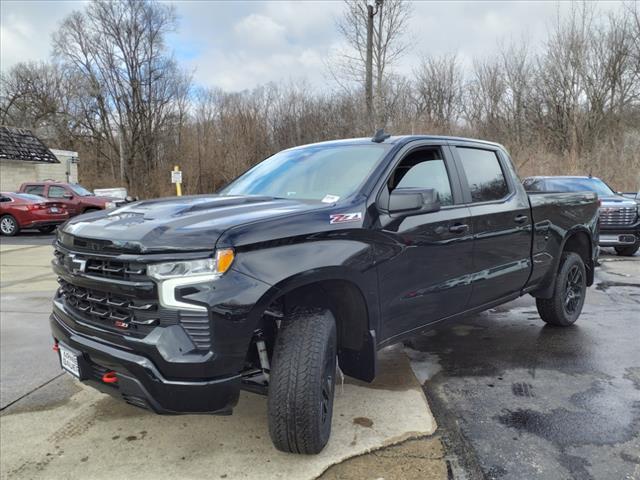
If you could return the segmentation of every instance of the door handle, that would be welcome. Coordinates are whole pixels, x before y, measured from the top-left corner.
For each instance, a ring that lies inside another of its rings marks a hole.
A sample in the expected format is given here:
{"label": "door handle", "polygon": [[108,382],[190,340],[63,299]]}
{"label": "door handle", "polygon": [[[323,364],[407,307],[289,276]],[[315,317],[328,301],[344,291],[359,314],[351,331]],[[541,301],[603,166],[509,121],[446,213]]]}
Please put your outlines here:
{"label": "door handle", "polygon": [[517,215],[514,220],[517,223],[521,223],[519,224],[526,222],[528,218],[526,215]]}
{"label": "door handle", "polygon": [[466,232],[469,228],[467,224],[454,224],[456,225],[451,225],[449,228],[449,232],[453,233],[457,233],[457,234]]}

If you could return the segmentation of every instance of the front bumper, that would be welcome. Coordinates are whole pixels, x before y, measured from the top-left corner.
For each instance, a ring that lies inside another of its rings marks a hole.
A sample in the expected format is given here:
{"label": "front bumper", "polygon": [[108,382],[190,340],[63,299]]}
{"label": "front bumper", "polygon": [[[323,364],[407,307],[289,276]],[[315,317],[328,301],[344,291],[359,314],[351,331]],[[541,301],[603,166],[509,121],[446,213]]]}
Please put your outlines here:
{"label": "front bumper", "polygon": [[[204,312],[167,308],[159,303],[157,286],[145,273],[147,263],[164,260],[156,255],[106,254],[81,251],[71,252],[57,244],[52,265],[61,285],[53,300],[53,312],[50,323],[53,335],[57,341],[78,352],[87,373],[81,379],[106,392],[159,413],[226,413],[236,404],[252,337],[266,305],[255,305],[271,287],[231,268],[217,280],[175,288],[175,295],[180,301],[207,307]],[[101,374],[113,370],[119,379],[116,387],[101,381]]]}
{"label": "front bumper", "polygon": [[[50,325],[54,339],[80,354],[79,363],[81,371],[80,380],[104,392],[136,406],[146,408],[161,414],[198,413],[229,414],[238,401],[241,379],[240,374],[221,378],[194,380],[172,380],[165,378],[149,359],[136,353],[112,346],[98,339],[82,335],[68,327],[59,317],[60,313],[54,311],[50,318]],[[103,383],[102,376],[108,371],[115,371],[118,379],[117,383]]]}
{"label": "front bumper", "polygon": [[599,243],[600,247],[629,246],[640,242],[640,220],[634,224],[626,226],[600,226]]}

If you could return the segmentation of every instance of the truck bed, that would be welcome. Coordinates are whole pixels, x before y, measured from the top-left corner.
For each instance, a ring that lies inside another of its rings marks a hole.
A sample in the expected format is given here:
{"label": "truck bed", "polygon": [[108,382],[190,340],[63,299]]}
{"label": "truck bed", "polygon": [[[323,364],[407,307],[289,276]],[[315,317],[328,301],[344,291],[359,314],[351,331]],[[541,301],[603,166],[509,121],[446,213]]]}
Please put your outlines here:
{"label": "truck bed", "polygon": [[[528,284],[535,284],[541,281],[545,276],[552,275],[556,269],[551,267],[558,262],[557,253],[562,251],[562,243],[568,232],[582,225],[596,232],[594,240],[597,246],[597,227],[599,202],[596,194],[592,192],[527,192],[531,208],[533,229],[532,234],[532,272]],[[583,223],[585,219],[589,219],[587,225]],[[590,245],[589,249],[595,247]]]}

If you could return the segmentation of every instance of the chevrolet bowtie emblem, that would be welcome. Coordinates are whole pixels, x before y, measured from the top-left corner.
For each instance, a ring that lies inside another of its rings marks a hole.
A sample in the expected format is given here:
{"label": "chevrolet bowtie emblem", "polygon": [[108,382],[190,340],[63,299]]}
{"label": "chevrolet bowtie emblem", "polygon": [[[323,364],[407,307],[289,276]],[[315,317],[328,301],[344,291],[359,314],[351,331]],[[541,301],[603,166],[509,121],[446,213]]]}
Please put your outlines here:
{"label": "chevrolet bowtie emblem", "polygon": [[86,268],[86,260],[77,258],[75,254],[70,254],[66,257],[68,261],[64,263],[71,269],[73,273],[84,273]]}

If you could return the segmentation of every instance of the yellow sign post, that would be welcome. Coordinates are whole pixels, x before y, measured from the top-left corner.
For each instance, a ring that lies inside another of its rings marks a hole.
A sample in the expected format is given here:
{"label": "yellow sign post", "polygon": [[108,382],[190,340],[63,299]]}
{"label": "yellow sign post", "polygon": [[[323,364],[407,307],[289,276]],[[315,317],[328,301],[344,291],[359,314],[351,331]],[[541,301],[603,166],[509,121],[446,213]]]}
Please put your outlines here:
{"label": "yellow sign post", "polygon": [[182,171],[179,170],[179,166],[176,165],[171,173],[171,180],[176,186],[176,195],[178,196],[182,196],[182,190],[181,186],[182,180]]}

